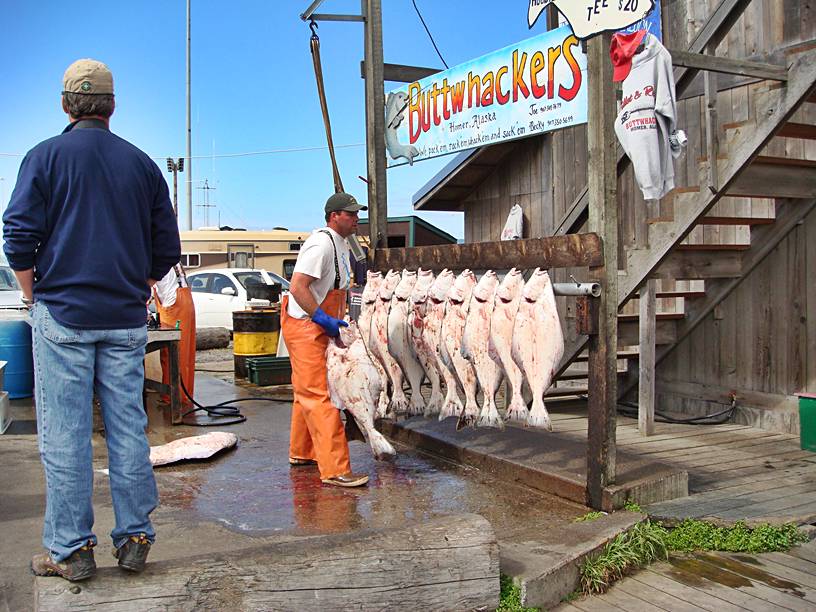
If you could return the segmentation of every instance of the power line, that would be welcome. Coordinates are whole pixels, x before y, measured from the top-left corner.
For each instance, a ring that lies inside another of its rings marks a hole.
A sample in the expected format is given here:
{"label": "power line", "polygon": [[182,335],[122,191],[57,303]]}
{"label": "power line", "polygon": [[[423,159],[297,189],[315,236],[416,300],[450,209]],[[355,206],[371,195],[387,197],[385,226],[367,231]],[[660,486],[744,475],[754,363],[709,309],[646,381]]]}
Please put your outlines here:
{"label": "power line", "polygon": [[446,69],[450,68],[442,56],[427,25],[426,24],[418,7],[415,0],[412,0],[412,3],[421,22],[425,29],[425,30],[429,37],[436,52]]}
{"label": "power line", "polygon": [[[306,152],[324,150],[328,148],[327,146],[317,146],[313,147],[304,147],[298,148],[278,149],[244,152],[234,153],[193,156],[192,159],[205,159],[228,158],[256,156],[290,153]],[[366,143],[351,143],[353,144],[335,145],[335,149],[346,148],[355,148],[364,147]],[[24,153],[14,153],[0,152],[0,157],[24,157]],[[156,160],[164,161],[167,155],[160,156],[151,156],[151,159]]]}

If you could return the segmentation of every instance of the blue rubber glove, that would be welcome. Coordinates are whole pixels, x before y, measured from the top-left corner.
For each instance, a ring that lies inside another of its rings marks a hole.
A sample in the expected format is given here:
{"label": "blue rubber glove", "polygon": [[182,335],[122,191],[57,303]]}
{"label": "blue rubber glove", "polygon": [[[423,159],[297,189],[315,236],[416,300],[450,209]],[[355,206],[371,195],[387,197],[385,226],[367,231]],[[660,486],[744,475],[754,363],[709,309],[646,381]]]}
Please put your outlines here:
{"label": "blue rubber glove", "polygon": [[331,337],[337,337],[339,334],[339,327],[348,327],[348,323],[342,320],[337,319],[327,314],[320,308],[318,308],[311,317],[312,321],[319,325],[324,329],[326,334]]}

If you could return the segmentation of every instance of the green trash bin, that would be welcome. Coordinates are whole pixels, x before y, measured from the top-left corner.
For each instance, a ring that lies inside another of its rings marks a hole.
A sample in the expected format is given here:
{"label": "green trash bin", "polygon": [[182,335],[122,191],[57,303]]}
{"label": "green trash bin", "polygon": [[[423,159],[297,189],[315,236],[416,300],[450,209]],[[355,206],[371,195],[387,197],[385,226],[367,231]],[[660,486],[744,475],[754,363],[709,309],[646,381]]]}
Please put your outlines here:
{"label": "green trash bin", "polygon": [[801,449],[813,452],[816,452],[816,394],[799,394],[800,433]]}

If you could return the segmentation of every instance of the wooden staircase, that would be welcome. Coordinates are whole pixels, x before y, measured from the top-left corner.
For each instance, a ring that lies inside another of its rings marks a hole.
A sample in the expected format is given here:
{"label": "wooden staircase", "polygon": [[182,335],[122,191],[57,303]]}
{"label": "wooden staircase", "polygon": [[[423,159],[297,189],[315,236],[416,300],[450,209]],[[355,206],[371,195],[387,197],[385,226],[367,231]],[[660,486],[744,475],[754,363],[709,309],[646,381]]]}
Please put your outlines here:
{"label": "wooden staircase", "polygon": [[[640,248],[628,248],[619,279],[618,304],[625,314],[620,314],[618,324],[619,398],[637,386],[638,332],[639,318],[627,304],[639,299],[639,291],[648,279],[658,279],[662,286],[655,294],[659,305],[655,324],[656,364],[662,360],[705,319],[816,205],[816,161],[780,155],[774,137],[816,141],[816,105],[813,101],[816,88],[816,49],[798,55],[788,71],[787,82],[758,90],[753,100],[754,115],[746,121],[719,126],[719,150],[711,156],[698,159],[700,186],[676,189],[661,202],[659,214],[648,222],[648,244]],[[576,375],[578,369],[571,364],[586,361],[585,338],[580,338],[567,348],[556,377],[555,394],[565,387],[586,386]],[[711,211],[723,197],[771,199],[773,216],[728,215]],[[712,239],[727,232],[742,239],[726,245]]]}

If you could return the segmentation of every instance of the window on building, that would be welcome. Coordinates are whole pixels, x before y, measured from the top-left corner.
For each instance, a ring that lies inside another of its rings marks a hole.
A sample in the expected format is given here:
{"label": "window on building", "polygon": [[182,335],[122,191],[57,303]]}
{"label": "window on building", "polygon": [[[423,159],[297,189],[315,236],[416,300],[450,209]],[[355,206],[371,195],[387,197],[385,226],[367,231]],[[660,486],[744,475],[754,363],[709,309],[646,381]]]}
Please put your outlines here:
{"label": "window on building", "polygon": [[283,270],[284,276],[287,280],[291,280],[294,271],[296,260],[292,259],[288,259],[283,261]]}
{"label": "window on building", "polygon": [[186,253],[181,255],[181,263],[184,268],[195,268],[200,267],[200,254],[196,253]]}

